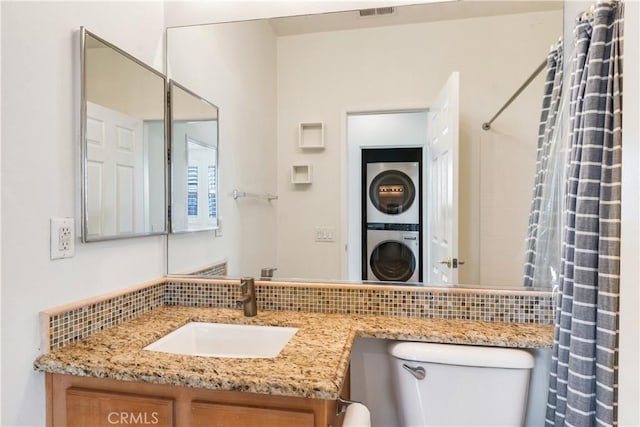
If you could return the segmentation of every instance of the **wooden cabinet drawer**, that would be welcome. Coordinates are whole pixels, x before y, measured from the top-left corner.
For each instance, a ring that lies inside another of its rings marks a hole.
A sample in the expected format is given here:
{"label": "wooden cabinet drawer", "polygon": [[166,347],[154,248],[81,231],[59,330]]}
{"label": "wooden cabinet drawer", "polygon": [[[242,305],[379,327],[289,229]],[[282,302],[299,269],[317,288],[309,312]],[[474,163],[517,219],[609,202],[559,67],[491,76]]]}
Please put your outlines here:
{"label": "wooden cabinet drawer", "polygon": [[250,427],[283,427],[287,426],[304,427],[314,427],[314,413],[311,411],[304,411],[282,408],[271,408],[215,403],[193,402],[191,408],[193,427],[231,427],[235,426]]}
{"label": "wooden cabinet drawer", "polygon": [[96,391],[79,388],[68,388],[66,392],[67,427],[110,427],[122,425],[127,426],[146,426],[169,427],[174,425],[174,399],[168,399],[113,392]]}

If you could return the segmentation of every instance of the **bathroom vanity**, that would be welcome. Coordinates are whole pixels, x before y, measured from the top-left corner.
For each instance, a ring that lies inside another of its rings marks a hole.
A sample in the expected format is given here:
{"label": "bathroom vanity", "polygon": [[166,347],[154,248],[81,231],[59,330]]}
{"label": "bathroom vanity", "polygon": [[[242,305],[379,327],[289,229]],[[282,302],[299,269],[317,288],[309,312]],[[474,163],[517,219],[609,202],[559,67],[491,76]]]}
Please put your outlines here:
{"label": "bathroom vanity", "polygon": [[[324,331],[312,325],[323,323],[316,315],[298,315],[294,313],[260,313],[257,317],[246,318],[239,310],[184,307],[163,307],[40,358],[36,364],[47,372],[48,425],[57,426],[113,425],[116,420],[120,423],[187,426],[236,425],[269,425],[324,426],[341,424],[336,402],[339,396],[348,397],[348,353],[343,344],[348,341],[351,333],[349,326]],[[192,320],[211,323],[294,326],[300,328],[276,358],[226,358],[189,356],[145,350],[145,346]]]}
{"label": "bathroom vanity", "polygon": [[[552,329],[550,325],[320,313],[289,311],[259,311],[256,317],[245,317],[239,309],[181,306],[162,306],[43,355],[36,360],[35,368],[46,373],[47,421],[49,426],[99,425],[132,424],[195,426],[202,425],[251,425],[252,419],[260,420],[256,425],[303,425],[316,426],[341,425],[340,417],[336,417],[336,399],[349,397],[349,362],[354,339],[360,337],[528,348],[545,348],[551,345]],[[299,328],[276,358],[225,358],[178,355],[145,350],[146,346],[191,321],[231,324],[284,326]]]}

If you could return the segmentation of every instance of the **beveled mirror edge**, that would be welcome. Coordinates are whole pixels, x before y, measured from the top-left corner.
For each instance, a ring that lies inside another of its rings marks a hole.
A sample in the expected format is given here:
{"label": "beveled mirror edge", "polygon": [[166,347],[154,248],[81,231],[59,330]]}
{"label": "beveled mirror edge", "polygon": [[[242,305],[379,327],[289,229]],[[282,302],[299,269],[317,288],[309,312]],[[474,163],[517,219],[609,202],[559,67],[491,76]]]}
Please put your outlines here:
{"label": "beveled mirror edge", "polygon": [[[167,105],[166,98],[168,85],[166,76],[162,73],[120,48],[81,26],[80,32],[80,146],[81,162],[80,160],[81,186],[81,242],[90,243],[103,241],[120,240],[129,238],[153,236],[167,235],[168,225],[167,201],[168,189],[168,167],[167,150],[168,146],[167,125]],[[93,38],[161,78],[164,84],[164,142],[164,193],[165,201],[163,210],[164,222],[164,230],[159,232],[132,233],[95,238],[88,238],[88,199],[87,190],[88,186],[87,169],[87,107],[86,68],[86,39],[87,35]]]}
{"label": "beveled mirror edge", "polygon": [[[219,118],[220,110],[218,106],[174,80],[167,77],[168,95],[168,100],[165,104],[167,108],[167,139],[169,142],[169,146],[167,146],[168,158],[167,164],[168,168],[167,176],[168,180],[168,189],[169,195],[167,199],[168,224],[167,228],[168,234],[185,234],[206,231],[214,231],[220,229],[220,217],[216,215],[216,226],[205,227],[183,230],[175,230],[171,220],[172,216],[171,210],[172,206],[173,183],[172,176],[172,158],[171,153],[173,142],[173,101],[174,99],[173,88],[176,87],[204,103],[216,109],[217,119],[218,124],[216,127],[216,164],[215,179],[217,184],[215,193],[219,196],[219,133]],[[220,197],[217,198],[218,213],[220,210]],[[168,240],[167,242],[167,254],[168,252]],[[168,261],[167,263],[167,274],[168,272]]]}

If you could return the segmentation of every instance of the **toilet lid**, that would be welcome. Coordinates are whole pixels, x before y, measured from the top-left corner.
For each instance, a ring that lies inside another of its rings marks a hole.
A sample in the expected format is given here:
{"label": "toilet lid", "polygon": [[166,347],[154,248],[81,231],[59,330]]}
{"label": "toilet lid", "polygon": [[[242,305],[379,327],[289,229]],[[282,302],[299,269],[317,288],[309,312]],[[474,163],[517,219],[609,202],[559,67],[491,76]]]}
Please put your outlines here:
{"label": "toilet lid", "polygon": [[535,359],[532,354],[525,350],[509,348],[478,346],[417,342],[397,342],[389,345],[388,351],[393,357],[410,361],[465,366],[522,369],[528,369],[533,368]]}

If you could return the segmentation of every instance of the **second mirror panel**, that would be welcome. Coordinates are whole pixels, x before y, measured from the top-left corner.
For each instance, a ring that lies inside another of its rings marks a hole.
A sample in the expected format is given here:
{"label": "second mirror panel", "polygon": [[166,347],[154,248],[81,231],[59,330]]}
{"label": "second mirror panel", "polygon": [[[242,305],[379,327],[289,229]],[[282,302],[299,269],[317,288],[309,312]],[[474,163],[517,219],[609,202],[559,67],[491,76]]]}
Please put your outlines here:
{"label": "second mirror panel", "polygon": [[214,230],[218,228],[219,199],[218,194],[218,108],[214,105],[177,83],[170,81],[171,142],[171,233],[178,233],[209,230]]}

